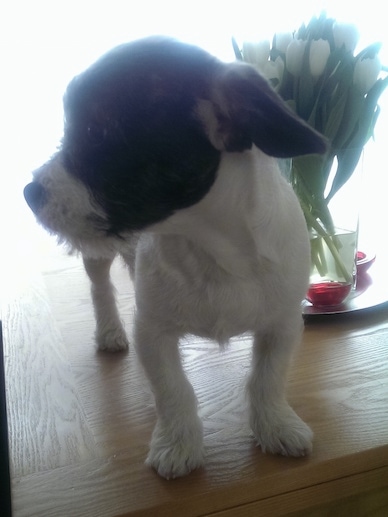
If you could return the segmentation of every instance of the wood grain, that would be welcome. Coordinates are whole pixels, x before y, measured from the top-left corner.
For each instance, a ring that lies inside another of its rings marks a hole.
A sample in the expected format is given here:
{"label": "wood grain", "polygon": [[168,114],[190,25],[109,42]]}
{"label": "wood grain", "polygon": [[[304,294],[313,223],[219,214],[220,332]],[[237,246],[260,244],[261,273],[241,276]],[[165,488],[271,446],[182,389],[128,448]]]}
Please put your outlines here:
{"label": "wood grain", "polygon": [[[254,446],[248,426],[244,385],[250,366],[251,342],[248,335],[234,341],[223,352],[212,342],[189,337],[181,345],[184,365],[197,393],[205,433],[206,467],[183,479],[167,482],[143,465],[155,419],[153,400],[132,346],[128,353],[117,355],[97,353],[93,342],[94,325],[88,282],[79,258],[66,256],[50,247],[42,273],[30,271],[26,282],[9,297],[4,311],[8,405],[10,426],[14,516],[81,516],[106,517],[122,515],[194,516],[205,515],[283,515],[288,513],[321,512],[342,503],[351,509],[354,500],[372,501],[372,493],[386,506],[384,495],[388,489],[388,312],[386,308],[365,316],[317,321],[306,326],[303,342],[290,372],[289,399],[296,410],[312,427],[315,433],[313,454],[308,458],[294,459],[264,455]],[[113,271],[121,313],[130,335],[133,310],[133,292],[125,269],[117,261]],[[359,501],[353,516],[364,506]]]}
{"label": "wood grain", "polygon": [[10,414],[9,419],[13,475],[17,477],[35,472],[49,469],[87,459],[94,455],[95,445],[92,433],[87,423],[81,402],[79,398],[63,341],[51,313],[43,280],[37,276],[32,280],[28,291],[13,301],[3,313],[7,345],[6,376],[8,382],[7,397]]}

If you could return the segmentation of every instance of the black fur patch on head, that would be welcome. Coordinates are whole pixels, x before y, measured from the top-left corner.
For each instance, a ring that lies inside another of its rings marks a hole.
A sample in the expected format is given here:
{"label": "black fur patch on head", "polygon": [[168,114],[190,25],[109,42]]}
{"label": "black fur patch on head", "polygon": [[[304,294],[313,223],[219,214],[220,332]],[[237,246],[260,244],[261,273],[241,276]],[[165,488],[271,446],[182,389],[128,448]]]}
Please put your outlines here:
{"label": "black fur patch on head", "polygon": [[209,98],[208,78],[220,62],[201,49],[163,38],[153,37],[116,47],[70,83],[64,98],[65,116],[65,129],[62,149],[63,163],[68,171],[83,182],[107,214],[111,233],[118,234],[125,230],[137,230],[167,218],[177,210],[195,204],[206,194],[214,182],[221,153],[211,145],[200,123],[192,114],[198,98]]}

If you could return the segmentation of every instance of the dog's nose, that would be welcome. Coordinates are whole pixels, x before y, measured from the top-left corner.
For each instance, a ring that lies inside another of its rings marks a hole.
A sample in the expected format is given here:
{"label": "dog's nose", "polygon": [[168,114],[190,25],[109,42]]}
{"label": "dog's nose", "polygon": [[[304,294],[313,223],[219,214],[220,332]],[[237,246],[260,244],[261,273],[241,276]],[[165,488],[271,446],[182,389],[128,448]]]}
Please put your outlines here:
{"label": "dog's nose", "polygon": [[37,182],[33,182],[26,185],[24,189],[24,196],[27,203],[33,212],[37,213],[44,203],[45,197],[45,190],[43,186]]}

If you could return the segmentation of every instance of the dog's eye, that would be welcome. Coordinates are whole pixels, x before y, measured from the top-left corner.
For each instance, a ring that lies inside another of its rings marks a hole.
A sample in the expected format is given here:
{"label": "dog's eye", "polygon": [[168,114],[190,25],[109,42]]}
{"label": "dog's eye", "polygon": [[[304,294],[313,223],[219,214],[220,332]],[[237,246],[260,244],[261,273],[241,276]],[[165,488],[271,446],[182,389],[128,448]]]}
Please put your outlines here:
{"label": "dog's eye", "polygon": [[107,133],[107,129],[98,125],[94,123],[90,123],[88,126],[87,131],[89,140],[95,145],[99,145],[100,144],[105,140]]}

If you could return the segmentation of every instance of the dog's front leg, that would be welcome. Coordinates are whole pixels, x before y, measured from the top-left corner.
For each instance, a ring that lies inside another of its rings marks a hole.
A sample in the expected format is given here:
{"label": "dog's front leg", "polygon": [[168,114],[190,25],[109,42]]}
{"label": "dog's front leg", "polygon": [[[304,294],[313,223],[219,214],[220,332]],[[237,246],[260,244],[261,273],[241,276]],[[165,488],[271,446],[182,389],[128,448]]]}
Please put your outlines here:
{"label": "dog's front leg", "polygon": [[248,383],[251,411],[250,419],[255,438],[263,451],[290,456],[302,456],[311,452],[313,434],[310,428],[303,422],[286,401],[285,388],[287,372],[293,349],[300,336],[299,330],[294,331],[286,330],[296,326],[292,321],[289,328],[287,322],[283,322],[278,328],[264,334],[260,333],[255,334],[252,373]]}
{"label": "dog's front leg", "polygon": [[151,466],[162,476],[168,479],[183,476],[203,465],[203,437],[202,424],[197,414],[197,402],[193,388],[186,377],[182,367],[178,346],[178,336],[168,332],[153,327],[152,322],[147,320],[143,322],[137,317],[135,323],[135,344],[140,359],[151,384],[155,400],[157,415],[157,421],[152,437],[146,464]]}
{"label": "dog's front leg", "polygon": [[99,350],[116,351],[126,350],[128,347],[128,342],[125,331],[121,322],[116,303],[115,294],[115,289],[110,279],[110,268],[114,258],[114,254],[112,257],[96,259],[83,256],[84,267],[91,281],[91,294],[93,303],[96,325],[95,339]]}

